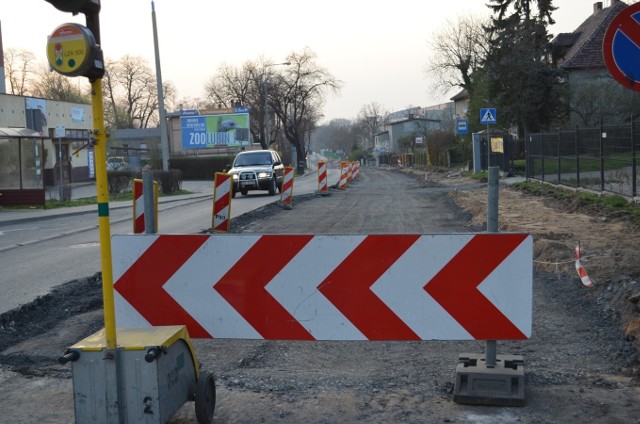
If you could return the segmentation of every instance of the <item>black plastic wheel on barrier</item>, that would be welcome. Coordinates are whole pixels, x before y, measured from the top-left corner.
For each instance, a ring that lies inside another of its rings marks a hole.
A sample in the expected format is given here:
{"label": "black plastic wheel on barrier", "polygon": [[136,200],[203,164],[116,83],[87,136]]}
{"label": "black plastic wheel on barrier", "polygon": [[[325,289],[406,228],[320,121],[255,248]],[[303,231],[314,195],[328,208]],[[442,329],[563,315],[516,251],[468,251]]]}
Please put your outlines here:
{"label": "black plastic wheel on barrier", "polygon": [[203,424],[211,424],[212,422],[215,408],[216,398],[216,391],[214,378],[213,374],[206,371],[201,371],[197,382],[195,396],[195,410],[198,423]]}

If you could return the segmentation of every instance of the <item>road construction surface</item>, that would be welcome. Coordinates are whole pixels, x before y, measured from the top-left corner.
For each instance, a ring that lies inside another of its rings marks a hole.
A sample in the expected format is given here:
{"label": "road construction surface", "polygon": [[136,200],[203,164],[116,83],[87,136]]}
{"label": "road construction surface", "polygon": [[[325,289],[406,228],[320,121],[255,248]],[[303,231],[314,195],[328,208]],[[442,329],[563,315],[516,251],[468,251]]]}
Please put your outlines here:
{"label": "road construction surface", "polygon": [[[528,340],[498,342],[498,353],[524,355],[526,379],[525,407],[484,407],[456,404],[452,400],[455,367],[460,352],[484,353],[484,342],[432,341],[404,342],[317,342],[218,340],[195,340],[198,361],[216,376],[218,397],[214,423],[445,423],[607,423],[638,422],[640,411],[637,381],[623,373],[632,350],[616,323],[602,316],[597,307],[582,295],[578,284],[561,275],[536,272],[534,276],[533,336]],[[460,179],[413,177],[393,170],[363,169],[360,178],[343,191],[332,190],[331,196],[294,200],[293,210],[284,210],[274,205],[235,220],[234,231],[270,234],[294,233],[317,234],[427,233],[473,232],[483,231],[452,201],[451,192],[486,190],[486,184]],[[3,322],[0,361],[0,422],[15,423],[47,422],[52,424],[73,422],[73,400],[69,366],[59,366],[55,361],[64,349],[101,326],[101,311],[93,306],[83,311],[78,305],[100,292],[96,281],[87,280],[73,288],[83,290],[83,296],[74,296],[67,288],[12,317],[14,323]],[[187,402],[170,423],[196,423],[193,404]],[[61,317],[52,323],[53,310],[73,309],[72,317]],[[39,333],[32,328],[35,322],[50,330]]]}

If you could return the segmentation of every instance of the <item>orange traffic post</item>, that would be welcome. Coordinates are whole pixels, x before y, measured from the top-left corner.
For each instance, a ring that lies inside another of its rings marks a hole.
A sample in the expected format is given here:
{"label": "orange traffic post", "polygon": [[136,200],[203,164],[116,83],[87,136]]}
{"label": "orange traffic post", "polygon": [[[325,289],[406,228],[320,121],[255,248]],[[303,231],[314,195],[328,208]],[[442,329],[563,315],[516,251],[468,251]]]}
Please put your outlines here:
{"label": "orange traffic post", "polygon": [[281,200],[280,202],[283,207],[288,210],[292,209],[293,188],[294,180],[294,174],[295,168],[291,167],[285,167],[284,177],[283,179],[281,193]]}

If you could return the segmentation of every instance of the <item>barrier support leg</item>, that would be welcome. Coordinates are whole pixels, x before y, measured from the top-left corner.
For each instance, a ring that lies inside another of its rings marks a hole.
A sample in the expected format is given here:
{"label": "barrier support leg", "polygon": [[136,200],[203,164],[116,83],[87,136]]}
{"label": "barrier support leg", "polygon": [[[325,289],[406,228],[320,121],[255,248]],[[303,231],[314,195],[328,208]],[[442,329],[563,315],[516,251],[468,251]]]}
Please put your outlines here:
{"label": "barrier support leg", "polygon": [[457,403],[485,405],[518,406],[524,405],[524,364],[523,357],[518,355],[496,355],[496,364],[492,367],[487,366],[487,362],[482,354],[464,353],[459,355],[456,376],[453,401]]}
{"label": "barrier support leg", "polygon": [[[522,356],[514,355],[497,355],[497,340],[486,340],[485,356],[469,353],[459,354],[454,391],[454,402],[459,403],[490,405],[519,406],[524,405],[524,362]],[[487,222],[487,233],[497,233],[499,229],[498,220],[499,167],[489,167]]]}

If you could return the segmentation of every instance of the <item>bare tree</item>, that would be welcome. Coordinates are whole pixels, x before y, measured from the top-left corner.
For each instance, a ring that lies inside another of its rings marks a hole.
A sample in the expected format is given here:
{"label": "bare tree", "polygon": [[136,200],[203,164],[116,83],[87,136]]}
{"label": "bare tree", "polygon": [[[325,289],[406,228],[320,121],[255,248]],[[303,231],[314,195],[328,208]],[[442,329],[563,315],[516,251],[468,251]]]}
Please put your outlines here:
{"label": "bare tree", "polygon": [[569,82],[571,95],[570,102],[571,122],[576,125],[589,127],[596,126],[601,123],[610,124],[619,124],[630,119],[631,116],[637,115],[640,108],[639,100],[633,91],[627,89],[609,77],[608,79],[589,79]]}
{"label": "bare tree", "polygon": [[34,79],[33,89],[31,91],[34,96],[54,100],[58,100],[86,104],[91,103],[90,92],[90,87],[88,81],[84,78],[69,78],[51,70],[44,66],[37,74],[36,79]]}
{"label": "bare tree", "polygon": [[[262,57],[255,61],[246,61],[240,69],[227,64],[223,64],[205,86],[205,90],[208,103],[214,107],[230,108],[236,106],[245,106],[249,108],[250,118],[250,129],[254,140],[259,140],[263,148],[267,149],[265,118],[273,122],[272,109],[268,104],[269,90],[268,85],[272,82],[275,70],[273,62]],[[276,140],[277,132],[280,127],[276,121],[269,129],[270,134],[268,138],[272,142]]]}
{"label": "bare tree", "polygon": [[[259,140],[263,148],[267,148],[265,129],[265,118],[274,121],[270,129],[269,140],[276,140],[278,131],[282,129],[286,138],[295,146],[298,158],[305,158],[305,137],[314,129],[317,122],[322,116],[320,112],[324,101],[325,92],[329,90],[338,91],[341,85],[328,71],[317,66],[314,53],[307,48],[300,53],[292,53],[287,59],[289,66],[277,68],[273,62],[262,57],[255,61],[247,61],[239,68],[224,63],[205,85],[206,98],[209,105],[220,108],[229,108],[237,106],[245,106],[249,108],[252,134],[254,140]],[[270,113],[275,113],[277,119],[273,119]]]}
{"label": "bare tree", "polygon": [[[107,71],[104,79],[104,90],[107,107],[105,113],[105,117],[111,125],[117,128],[147,128],[158,124],[158,96],[155,75],[144,58],[126,55],[107,66]],[[168,83],[166,87],[165,97],[171,97],[174,90]]]}
{"label": "bare tree", "polygon": [[[238,106],[244,106],[249,108],[250,112],[250,130],[254,140],[259,139],[262,141],[264,135],[262,120],[259,118],[262,107],[255,99],[257,95],[254,91],[260,89],[255,76],[258,65],[251,61],[247,61],[239,68],[230,65],[225,63],[220,66],[216,74],[206,83],[205,88],[207,102],[210,108],[230,108]],[[255,110],[257,106],[260,110]]]}
{"label": "bare tree", "polygon": [[389,113],[379,104],[372,101],[372,103],[362,106],[357,116],[356,125],[359,129],[358,131],[361,135],[361,140],[360,147],[366,150],[369,150],[373,148],[375,135],[379,132],[383,124],[384,117]]}
{"label": "bare tree", "polygon": [[318,127],[313,134],[313,143],[317,151],[324,149],[335,151],[348,152],[351,150],[351,146],[356,142],[352,136],[353,123],[349,120],[345,119],[332,119],[328,124],[324,124]]}
{"label": "bare tree", "polygon": [[255,88],[252,80],[252,76],[256,65],[249,61],[244,63],[241,68],[237,68],[225,63],[221,65],[217,72],[205,85],[205,90],[207,99],[214,107],[223,108],[230,108],[239,105],[248,106],[249,91]]}
{"label": "bare tree", "polygon": [[489,17],[483,20],[470,16],[459,17],[457,23],[447,22],[441,32],[434,35],[431,45],[434,53],[429,64],[426,69],[427,74],[431,76],[434,83],[434,90],[442,94],[446,94],[453,88],[459,87],[471,92],[473,87],[473,75],[481,68],[491,44],[491,36],[483,29],[489,22]]}
{"label": "bare tree", "polygon": [[[274,78],[274,83],[269,92],[269,102],[278,118],[283,124],[284,137],[295,147],[298,163],[306,158],[305,134],[311,127],[309,123],[314,123],[321,118],[320,112],[325,100],[325,96],[328,91],[339,92],[343,84],[327,71],[316,63],[316,54],[307,48],[298,53],[292,53],[286,58],[291,65],[282,69],[278,74],[278,78]],[[302,171],[299,165],[298,172]]]}
{"label": "bare tree", "polygon": [[33,95],[30,90],[33,85],[33,80],[35,76],[35,72],[37,65],[35,56],[31,51],[8,48],[4,54],[5,73],[9,83],[11,94],[24,96],[27,95]]}

